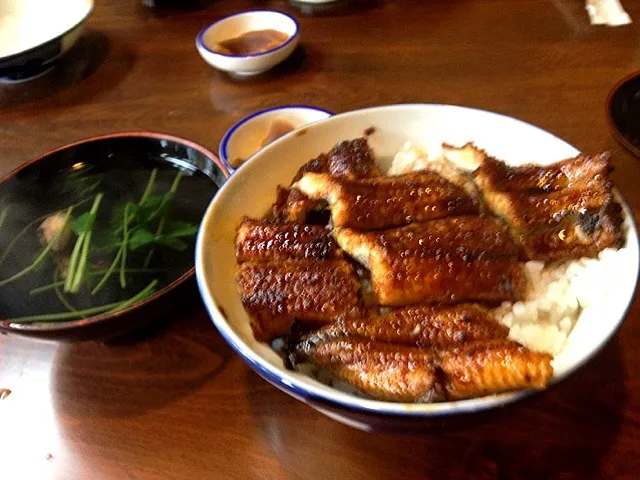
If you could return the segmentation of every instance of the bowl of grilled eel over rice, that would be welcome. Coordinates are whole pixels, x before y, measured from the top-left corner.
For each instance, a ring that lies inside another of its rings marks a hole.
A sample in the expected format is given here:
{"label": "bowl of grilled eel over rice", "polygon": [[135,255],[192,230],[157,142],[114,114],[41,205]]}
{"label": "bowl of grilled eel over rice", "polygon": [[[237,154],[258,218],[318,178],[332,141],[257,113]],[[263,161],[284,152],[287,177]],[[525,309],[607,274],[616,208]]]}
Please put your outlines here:
{"label": "bowl of grilled eel over rice", "polygon": [[303,134],[288,134],[265,148],[240,167],[214,198],[203,219],[196,248],[196,274],[207,310],[222,335],[258,374],[280,389],[337,420],[362,429],[382,429],[503,406],[557,383],[592,358],[621,325],[635,292],[639,264],[637,232],[630,209],[610,181],[611,161],[608,152],[581,152],[556,136],[522,121],[486,111],[447,105],[399,105],[370,108],[341,114],[309,126]]}

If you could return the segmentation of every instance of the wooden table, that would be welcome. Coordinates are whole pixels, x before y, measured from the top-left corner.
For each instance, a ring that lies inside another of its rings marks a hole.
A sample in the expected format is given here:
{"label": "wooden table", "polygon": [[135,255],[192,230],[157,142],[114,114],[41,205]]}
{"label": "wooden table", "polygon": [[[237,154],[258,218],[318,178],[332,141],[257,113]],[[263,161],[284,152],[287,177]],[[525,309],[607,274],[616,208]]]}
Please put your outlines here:
{"label": "wooden table", "polygon": [[[610,137],[604,113],[604,98],[618,79],[637,68],[640,23],[616,28],[590,26],[581,0],[386,1],[358,14],[330,17],[305,17],[281,1],[219,1],[202,11],[155,15],[134,0],[99,1],[83,39],[55,71],[27,85],[0,86],[0,171],[5,171],[62,144],[97,134],[128,130],[160,131],[189,138],[215,151],[223,134],[236,120],[260,108],[289,103],[313,104],[338,112],[374,105],[413,102],[460,104],[500,112],[541,126],[587,152],[613,151],[616,183],[637,215],[640,208],[638,161],[622,150]],[[0,404],[0,479],[327,479],[415,478],[530,479],[640,478],[640,303],[635,302],[623,327],[594,360],[556,388],[493,414],[433,428],[418,434],[367,434],[336,423],[270,386],[250,370],[219,336],[194,293],[193,308],[131,338],[109,343],[53,344],[0,336],[0,387],[12,390]],[[297,14],[302,27],[302,47],[289,61],[260,77],[237,82],[205,65],[195,50],[194,39],[201,27],[225,14],[256,7],[277,8]],[[640,22],[640,2],[624,1],[632,18]]]}

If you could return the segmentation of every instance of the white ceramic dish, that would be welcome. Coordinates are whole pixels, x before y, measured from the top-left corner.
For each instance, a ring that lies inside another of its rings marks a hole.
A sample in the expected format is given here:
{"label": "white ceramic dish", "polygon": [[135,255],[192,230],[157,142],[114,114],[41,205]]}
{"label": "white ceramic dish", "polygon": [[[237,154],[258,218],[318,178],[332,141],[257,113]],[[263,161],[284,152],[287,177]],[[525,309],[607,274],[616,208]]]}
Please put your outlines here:
{"label": "white ceramic dish", "polygon": [[49,67],[52,62],[68,50],[79,38],[84,23],[93,9],[93,0],[0,0],[0,77],[17,80],[36,75]]}
{"label": "white ceramic dish", "polygon": [[[281,12],[265,10],[258,10],[240,13],[219,19],[202,29],[196,40],[196,46],[201,56],[207,63],[215,68],[241,76],[249,76],[265,72],[285,60],[295,49],[299,40],[299,26],[297,21],[291,16]],[[272,29],[285,33],[289,37],[287,41],[277,47],[262,53],[247,55],[228,55],[216,52],[210,47],[222,41],[237,37],[248,31]]]}
{"label": "white ceramic dish", "polygon": [[268,133],[271,125],[275,120],[282,120],[287,122],[297,129],[305,125],[330,117],[334,113],[318,108],[305,105],[284,105],[258,111],[244,118],[235,124],[227,131],[222,140],[219,149],[219,157],[231,172],[238,168],[231,165],[234,159],[247,159],[262,148],[261,144]]}
{"label": "white ceramic dish", "polygon": [[[387,427],[390,422],[410,417],[414,419],[474,412],[504,405],[526,396],[531,391],[521,391],[455,402],[428,404],[393,403],[359,398],[320,383],[310,377],[284,369],[281,358],[267,345],[253,339],[249,322],[236,289],[234,246],[235,230],[243,215],[258,217],[266,212],[273,200],[276,185],[289,183],[299,167],[306,161],[331,148],[338,141],[361,136],[370,126],[376,129],[368,139],[378,159],[388,165],[394,153],[400,149],[404,141],[411,140],[420,148],[428,150],[443,141],[457,146],[472,140],[492,155],[514,164],[533,162],[545,164],[575,155],[579,152],[566,142],[543,130],[518,120],[497,114],[463,107],[440,105],[400,105],[373,108],[341,114],[309,126],[303,136],[289,134],[264,148],[238,169],[217,195],[208,209],[202,222],[196,249],[196,273],[202,296],[214,323],[233,348],[262,376],[277,387],[334,418],[361,428]],[[621,325],[635,292],[639,264],[637,231],[625,202],[629,261],[626,269],[619,272],[617,296],[609,302],[592,306],[584,310],[569,338],[565,350],[554,359],[554,382],[558,382],[587,362],[602,347]]]}

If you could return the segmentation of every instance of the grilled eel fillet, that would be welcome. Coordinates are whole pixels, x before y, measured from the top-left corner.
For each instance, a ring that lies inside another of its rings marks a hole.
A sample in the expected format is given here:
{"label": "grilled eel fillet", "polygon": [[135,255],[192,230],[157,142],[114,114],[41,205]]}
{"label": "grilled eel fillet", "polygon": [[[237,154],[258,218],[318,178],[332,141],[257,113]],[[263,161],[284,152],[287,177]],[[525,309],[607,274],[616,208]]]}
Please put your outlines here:
{"label": "grilled eel fillet", "polygon": [[397,309],[383,315],[371,316],[354,316],[339,318],[336,322],[321,328],[315,335],[358,337],[388,343],[420,347],[433,346],[444,346],[452,344],[494,339],[506,339],[510,330],[498,322],[482,306],[471,304],[464,304],[455,306],[422,306]]}
{"label": "grilled eel fillet", "polygon": [[383,175],[376,165],[374,156],[365,137],[355,139],[342,141],[338,143],[326,154],[321,154],[316,158],[311,160],[302,166],[297,173],[292,182],[294,183],[301,179],[304,174],[308,172],[321,173],[327,173],[332,176],[352,179],[359,178],[368,178]]}
{"label": "grilled eel fillet", "polygon": [[365,232],[343,228],[335,229],[334,235],[340,247],[369,270],[376,303],[389,306],[402,306],[420,303],[457,303],[467,301],[486,301],[491,302],[512,301],[522,298],[526,292],[527,283],[523,265],[518,261],[520,256],[519,249],[510,236],[508,230],[496,219],[480,217],[457,217],[435,220],[383,231]]}
{"label": "grilled eel fillet", "polygon": [[288,260],[265,262],[245,262],[238,266],[237,279],[243,305],[251,317],[254,336],[258,341],[269,341],[286,334],[294,317],[306,323],[318,326],[332,322],[337,317],[359,309],[359,284],[357,276],[350,264],[344,260]]}
{"label": "grilled eel fillet", "polygon": [[574,259],[586,256],[596,256],[599,251],[609,247],[620,248],[623,244],[621,207],[614,199],[611,182],[608,175],[610,168],[608,154],[592,157],[582,155],[544,167],[531,165],[511,167],[496,159],[486,157],[481,166],[475,173],[475,178],[490,209],[509,223],[514,236],[523,246],[526,255],[529,259],[546,261]]}
{"label": "grilled eel fillet", "polygon": [[449,216],[478,213],[478,205],[463,189],[446,180],[436,173],[428,171],[420,171],[396,176],[361,179],[337,178],[325,173],[305,173],[294,186],[312,199],[328,201],[334,226],[367,229],[380,229]]}
{"label": "grilled eel fillet", "polygon": [[310,214],[321,206],[321,202],[310,199],[297,189],[288,189],[278,186],[276,193],[276,199],[272,206],[269,218],[279,222],[299,223],[300,224],[306,223]]}
{"label": "grilled eel fillet", "polygon": [[321,226],[292,223],[277,223],[261,220],[250,219],[245,217],[237,230],[236,241],[236,256],[238,263],[249,261],[267,261],[292,259],[325,260],[338,257],[339,253],[338,247],[329,230]]}
{"label": "grilled eel fillet", "polygon": [[[382,174],[376,165],[374,156],[365,138],[358,138],[353,140],[342,141],[335,145],[329,153],[324,153],[306,163],[299,169],[292,182],[297,182],[307,172],[326,173],[336,177],[354,178],[366,178],[378,176]],[[296,188],[287,189],[282,187],[278,187],[276,200],[272,208],[271,216],[279,221],[301,223],[305,223],[310,213],[324,206],[325,202],[311,199]]]}
{"label": "grilled eel fillet", "polygon": [[560,190],[591,179],[597,176],[607,177],[611,168],[608,153],[593,156],[580,155],[545,166],[529,164],[516,167],[507,166],[503,161],[484,155],[476,174],[478,180],[482,182],[486,189],[504,191],[517,191],[550,192]]}
{"label": "grilled eel fillet", "polygon": [[310,334],[294,347],[290,356],[292,364],[307,362],[327,370],[371,397],[381,400],[403,402],[429,402],[462,399],[527,388],[545,388],[553,374],[550,355],[531,351],[515,342],[504,340],[493,340],[440,348],[420,348],[376,342],[371,340],[349,337],[329,337]]}

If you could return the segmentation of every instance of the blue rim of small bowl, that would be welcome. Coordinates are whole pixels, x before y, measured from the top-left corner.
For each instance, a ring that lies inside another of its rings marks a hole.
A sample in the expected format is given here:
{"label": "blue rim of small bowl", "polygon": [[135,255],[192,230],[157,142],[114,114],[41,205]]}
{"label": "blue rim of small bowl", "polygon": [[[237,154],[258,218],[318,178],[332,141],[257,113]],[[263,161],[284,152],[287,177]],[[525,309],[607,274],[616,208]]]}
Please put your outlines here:
{"label": "blue rim of small bowl", "polygon": [[255,112],[243,118],[234,124],[225,134],[222,139],[219,147],[218,156],[227,168],[230,174],[237,170],[229,164],[227,148],[229,141],[237,129],[249,121],[266,113],[278,110],[289,109],[294,108],[298,109],[315,110],[328,114],[328,118],[335,115],[335,113],[326,109],[321,108],[310,105],[298,104],[290,104],[266,108]]}
{"label": "blue rim of small bowl", "polygon": [[[264,56],[284,48],[299,36],[300,28],[298,21],[292,16],[283,12],[275,10],[248,10],[250,11],[241,12],[223,17],[205,26],[199,33],[196,39],[197,46],[206,50],[207,52],[229,58],[235,58],[237,59],[259,57]],[[252,13],[273,13],[285,16],[292,20],[295,26],[295,31],[285,42],[278,46],[266,51],[258,53],[245,55],[231,55],[217,52],[207,47],[203,40],[204,34],[213,26],[228,19],[248,14]]]}

